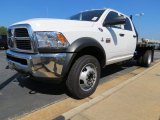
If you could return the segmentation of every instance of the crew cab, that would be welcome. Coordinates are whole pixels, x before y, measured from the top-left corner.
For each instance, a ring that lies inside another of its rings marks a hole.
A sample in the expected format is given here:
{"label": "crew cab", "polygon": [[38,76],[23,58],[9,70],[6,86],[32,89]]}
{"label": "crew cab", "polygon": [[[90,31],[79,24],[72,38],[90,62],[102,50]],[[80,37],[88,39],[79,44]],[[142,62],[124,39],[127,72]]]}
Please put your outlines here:
{"label": "crew cab", "polygon": [[65,81],[67,87],[70,93],[75,97],[81,99],[90,96],[96,89],[99,82],[100,77],[101,69],[107,65],[119,62],[128,60],[133,58],[137,60],[139,65],[142,65],[148,67],[153,60],[154,50],[152,46],[149,46],[145,43],[138,43],[138,34],[132,21],[131,18],[122,13],[112,9],[98,9],[96,10],[92,10],[81,12],[77,14],[72,16],[68,19],[49,19],[45,18],[41,19],[32,19],[16,23],[12,25],[8,28],[8,41],[9,49],[6,53],[7,58],[8,62],[8,68],[16,70],[21,73],[24,73],[40,79],[45,77],[45,80],[61,81]]}

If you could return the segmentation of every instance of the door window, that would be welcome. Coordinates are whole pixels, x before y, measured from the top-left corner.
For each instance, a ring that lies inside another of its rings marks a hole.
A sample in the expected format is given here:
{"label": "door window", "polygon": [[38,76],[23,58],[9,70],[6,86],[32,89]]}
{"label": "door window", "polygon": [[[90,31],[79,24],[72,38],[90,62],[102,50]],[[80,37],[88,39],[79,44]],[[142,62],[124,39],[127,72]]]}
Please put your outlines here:
{"label": "door window", "polygon": [[127,18],[126,17],[126,22],[124,26],[124,29],[130,31],[132,31],[132,27],[129,19]]}

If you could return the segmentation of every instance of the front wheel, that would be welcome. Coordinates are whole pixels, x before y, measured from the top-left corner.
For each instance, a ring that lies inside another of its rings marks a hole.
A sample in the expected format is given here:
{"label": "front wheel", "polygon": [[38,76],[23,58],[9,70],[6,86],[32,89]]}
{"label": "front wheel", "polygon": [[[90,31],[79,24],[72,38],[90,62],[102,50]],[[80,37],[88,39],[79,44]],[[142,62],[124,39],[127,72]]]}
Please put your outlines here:
{"label": "front wheel", "polygon": [[70,93],[75,97],[79,99],[81,99],[89,96],[94,93],[94,92],[96,89],[99,82],[100,74],[100,65],[97,59],[94,57],[90,55],[84,55],[76,60],[76,61],[73,65],[69,73],[68,78],[66,82],[66,85]]}

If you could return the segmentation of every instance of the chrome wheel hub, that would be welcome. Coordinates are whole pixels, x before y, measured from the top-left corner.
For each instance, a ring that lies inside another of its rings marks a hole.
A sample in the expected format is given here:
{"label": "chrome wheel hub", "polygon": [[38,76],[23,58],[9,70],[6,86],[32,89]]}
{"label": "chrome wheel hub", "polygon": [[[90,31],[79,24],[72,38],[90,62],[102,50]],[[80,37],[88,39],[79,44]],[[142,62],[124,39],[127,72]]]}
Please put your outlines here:
{"label": "chrome wheel hub", "polygon": [[97,70],[95,65],[90,63],[86,65],[82,68],[82,69],[80,73],[79,82],[79,84],[82,90],[87,91],[88,91],[93,88],[96,82],[97,78]]}

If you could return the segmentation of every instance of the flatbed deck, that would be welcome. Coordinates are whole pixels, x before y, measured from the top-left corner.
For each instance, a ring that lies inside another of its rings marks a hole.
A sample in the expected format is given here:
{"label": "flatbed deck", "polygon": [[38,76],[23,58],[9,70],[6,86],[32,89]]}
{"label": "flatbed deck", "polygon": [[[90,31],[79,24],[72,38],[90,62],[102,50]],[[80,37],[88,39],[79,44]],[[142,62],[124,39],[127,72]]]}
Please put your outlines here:
{"label": "flatbed deck", "polygon": [[142,40],[137,43],[137,48],[154,48],[155,46],[156,45],[152,43],[157,43],[155,42],[146,40]]}

